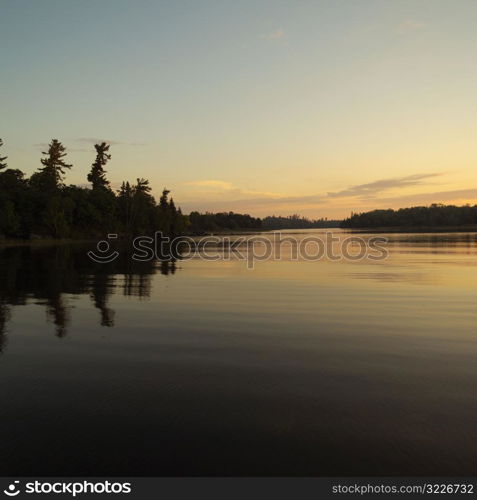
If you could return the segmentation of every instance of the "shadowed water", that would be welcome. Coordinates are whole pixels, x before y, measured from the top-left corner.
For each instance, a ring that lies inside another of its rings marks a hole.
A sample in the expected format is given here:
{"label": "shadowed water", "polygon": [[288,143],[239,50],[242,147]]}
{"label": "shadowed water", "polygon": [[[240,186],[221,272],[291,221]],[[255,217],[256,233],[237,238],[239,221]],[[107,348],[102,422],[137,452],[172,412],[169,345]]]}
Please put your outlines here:
{"label": "shadowed water", "polygon": [[[378,261],[293,261],[285,248],[281,261],[258,262],[251,271],[243,260],[207,261],[199,259],[136,263],[124,251],[116,262],[102,265],[91,262],[83,245],[0,247],[0,418],[1,424],[0,471],[2,475],[398,475],[474,475],[477,452],[477,252],[476,233],[438,234],[389,235],[389,259]],[[294,232],[298,239],[312,232]]]}

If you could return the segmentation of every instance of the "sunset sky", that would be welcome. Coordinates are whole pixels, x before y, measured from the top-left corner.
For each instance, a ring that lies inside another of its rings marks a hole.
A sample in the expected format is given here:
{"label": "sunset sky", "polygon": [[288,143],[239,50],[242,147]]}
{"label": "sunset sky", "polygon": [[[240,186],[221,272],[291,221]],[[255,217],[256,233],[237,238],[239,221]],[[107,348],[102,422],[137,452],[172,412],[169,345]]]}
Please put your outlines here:
{"label": "sunset sky", "polygon": [[107,173],[115,188],[124,180],[148,177],[157,195],[165,185],[183,210],[233,210],[257,215],[298,213],[313,217],[343,217],[354,211],[440,202],[477,203],[477,0],[348,1],[177,0],[165,2],[146,0],[0,0],[0,131],[9,165],[30,174],[40,166],[41,151],[53,136],[65,142],[73,168],[67,175],[66,183],[83,184],[94,157],[93,143],[102,140],[110,141],[112,157]]}

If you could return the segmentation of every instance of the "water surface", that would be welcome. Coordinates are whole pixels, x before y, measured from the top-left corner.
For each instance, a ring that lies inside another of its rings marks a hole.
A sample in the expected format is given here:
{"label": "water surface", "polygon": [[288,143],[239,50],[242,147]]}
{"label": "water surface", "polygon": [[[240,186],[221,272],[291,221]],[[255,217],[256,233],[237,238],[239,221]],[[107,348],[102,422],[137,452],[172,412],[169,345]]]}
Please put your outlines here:
{"label": "water surface", "polygon": [[[285,248],[280,261],[258,262],[251,271],[243,261],[206,261],[196,258],[187,261],[134,263],[127,254],[107,266],[90,262],[82,245],[0,248],[0,418],[1,424],[0,471],[2,475],[378,475],[475,474],[477,451],[477,235],[472,233],[437,234],[389,234],[389,259],[378,261],[292,260]],[[299,238],[310,236],[309,232],[293,232]]]}

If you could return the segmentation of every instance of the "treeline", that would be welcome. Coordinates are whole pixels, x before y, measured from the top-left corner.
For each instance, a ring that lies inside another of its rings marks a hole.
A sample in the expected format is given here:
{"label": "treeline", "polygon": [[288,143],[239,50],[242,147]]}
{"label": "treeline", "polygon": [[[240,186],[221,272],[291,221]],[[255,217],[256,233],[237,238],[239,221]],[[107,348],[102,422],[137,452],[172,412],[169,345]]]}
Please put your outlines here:
{"label": "treeline", "polygon": [[252,230],[260,230],[262,227],[262,223],[261,219],[253,217],[247,214],[238,214],[233,212],[213,213],[201,213],[194,211],[189,214],[189,222],[188,231],[194,234],[202,234],[217,231]]}
{"label": "treeline", "polygon": [[334,220],[328,220],[327,218],[315,219],[310,219],[295,214],[287,217],[279,216],[269,216],[262,219],[262,226],[264,230],[289,229],[299,229],[322,228],[326,228],[339,227],[340,221]]}
{"label": "treeline", "polygon": [[376,210],[352,215],[341,223],[341,228],[360,228],[409,227],[451,227],[473,225],[477,225],[477,205],[456,206],[451,205],[434,204],[430,206],[423,206],[399,209]]}
{"label": "treeline", "polygon": [[188,231],[194,234],[202,234],[217,231],[252,230],[302,229],[316,228],[339,227],[340,221],[324,219],[320,219],[312,220],[298,215],[294,215],[286,217],[280,216],[269,216],[262,219],[253,217],[247,214],[238,214],[233,212],[213,213],[205,212],[207,213],[192,212],[189,216],[189,222]]}
{"label": "treeline", "polygon": [[[73,167],[66,160],[66,149],[60,141],[53,139],[41,159],[41,167],[28,179],[20,169],[7,168],[7,157],[0,157],[0,236],[10,238],[50,237],[55,238],[86,238],[110,232],[125,235],[149,234],[158,231],[171,235],[182,234],[187,224],[187,219],[175,205],[173,199],[169,197],[169,191],[164,189],[158,203],[152,195],[148,180],[139,177],[135,183],[123,182],[119,191],[113,191],[107,178],[105,167],[111,158],[110,145],[104,142],[94,145],[96,156],[87,178],[92,188],[64,184],[65,172]],[[0,148],[4,144],[0,138]]]}

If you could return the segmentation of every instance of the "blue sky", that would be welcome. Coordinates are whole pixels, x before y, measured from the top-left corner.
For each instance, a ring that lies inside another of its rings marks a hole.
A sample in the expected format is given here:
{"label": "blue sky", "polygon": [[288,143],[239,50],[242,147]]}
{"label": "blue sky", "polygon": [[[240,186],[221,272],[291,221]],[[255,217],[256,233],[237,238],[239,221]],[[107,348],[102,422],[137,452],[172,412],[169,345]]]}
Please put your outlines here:
{"label": "blue sky", "polygon": [[434,202],[475,202],[477,198],[476,154],[477,2],[470,0],[372,1],[232,1],[0,0],[0,132],[10,164],[30,174],[37,168],[44,144],[54,137],[66,143],[74,168],[67,176],[67,183],[83,183],[94,155],[92,147],[95,140],[110,140],[113,157],[107,173],[114,183],[140,176],[149,178],[157,193],[166,185],[185,209],[236,210],[259,215],[297,212],[312,216],[343,216],[353,210]]}

